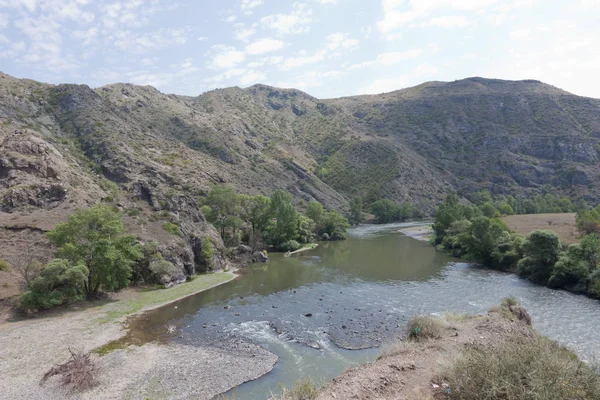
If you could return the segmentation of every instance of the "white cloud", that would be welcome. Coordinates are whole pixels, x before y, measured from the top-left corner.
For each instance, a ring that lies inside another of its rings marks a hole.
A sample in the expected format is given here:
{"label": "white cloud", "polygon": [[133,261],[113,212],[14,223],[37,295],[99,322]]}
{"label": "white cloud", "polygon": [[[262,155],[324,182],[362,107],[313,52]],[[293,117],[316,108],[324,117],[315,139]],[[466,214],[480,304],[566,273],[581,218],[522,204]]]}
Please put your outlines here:
{"label": "white cloud", "polygon": [[391,78],[376,79],[368,85],[359,89],[359,93],[366,94],[377,94],[397,90],[410,85],[414,85],[422,83],[423,80],[434,76],[440,72],[436,67],[426,64],[421,64],[415,68],[412,72]]}
{"label": "white cloud", "polygon": [[239,80],[241,85],[246,86],[266,81],[267,77],[264,73],[259,71],[251,70],[242,75]]}
{"label": "white cloud", "polygon": [[305,65],[319,62],[325,59],[326,51],[318,51],[315,55],[310,56],[290,57],[285,59],[281,67],[283,70],[287,70]]}
{"label": "white cloud", "polygon": [[256,41],[246,46],[245,50],[247,54],[256,55],[263,54],[274,51],[278,50],[284,47],[285,41],[268,38],[264,38]]}
{"label": "white cloud", "polygon": [[376,59],[352,65],[347,69],[358,69],[373,66],[381,66],[379,65],[387,66],[399,63],[401,62],[418,58],[422,53],[422,49],[412,49],[407,51],[392,52],[382,53],[378,55]]}
{"label": "white cloud", "polygon": [[242,10],[244,14],[248,16],[253,14],[253,10],[252,9],[257,7],[263,4],[263,0],[242,0],[241,7]]}
{"label": "white cloud", "polygon": [[469,25],[469,21],[466,17],[462,16],[443,16],[439,17],[433,18],[424,25],[427,26],[435,26],[445,28],[460,28],[465,27]]}
{"label": "white cloud", "polygon": [[308,8],[306,4],[300,3],[294,3],[292,12],[289,14],[277,14],[264,17],[259,21],[267,28],[275,30],[279,35],[294,34],[299,34],[308,32],[310,28],[308,25],[312,22],[312,10]]}
{"label": "white cloud", "polygon": [[212,47],[211,51],[212,59],[208,62],[207,67],[211,69],[226,69],[234,67],[245,60],[245,53],[236,49],[236,48],[229,46],[221,45],[217,45]]}
{"label": "white cloud", "polygon": [[201,36],[196,39],[199,41],[206,41],[208,38],[205,36]]}
{"label": "white cloud", "polygon": [[[377,25],[379,30],[383,34],[388,34],[406,25],[419,19],[425,18],[436,12],[443,10],[474,11],[484,10],[499,2],[499,0],[463,0],[459,1],[453,0],[382,0],[382,4],[384,15],[383,19],[379,21]],[[442,17],[441,20],[435,22],[437,26],[448,27],[454,27],[449,25],[462,23],[463,22]]]}
{"label": "white cloud", "polygon": [[350,34],[346,33],[335,33],[327,36],[327,43],[326,47],[330,50],[345,49],[349,49],[356,48],[358,44],[358,40],[350,38]]}
{"label": "white cloud", "polygon": [[242,23],[239,28],[235,31],[235,38],[238,40],[242,41],[247,42],[252,35],[256,34],[256,29],[249,27],[251,28],[246,28]]}

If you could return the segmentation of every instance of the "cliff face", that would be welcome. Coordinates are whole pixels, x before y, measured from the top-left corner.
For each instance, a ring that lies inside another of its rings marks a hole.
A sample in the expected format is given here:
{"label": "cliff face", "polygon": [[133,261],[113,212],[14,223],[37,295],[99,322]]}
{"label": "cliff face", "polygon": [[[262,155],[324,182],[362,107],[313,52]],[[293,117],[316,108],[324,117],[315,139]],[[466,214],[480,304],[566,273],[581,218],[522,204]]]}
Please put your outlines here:
{"label": "cliff face", "polygon": [[[329,208],[345,211],[352,196],[390,197],[398,202],[412,202],[429,212],[449,192],[488,189],[498,193],[529,194],[551,184],[556,192],[597,202],[600,195],[596,182],[599,174],[600,100],[578,97],[536,81],[513,82],[472,78],[450,83],[431,82],[412,88],[380,95],[320,100],[300,91],[257,85],[246,89],[230,88],[211,91],[197,97],[166,95],[151,87],[117,84],[92,89],[84,85],[49,85],[0,74],[0,223],[4,228],[49,230],[77,207],[88,206],[101,200],[114,202],[125,211],[127,228],[145,240],[158,239],[172,259],[188,272],[194,270],[198,239],[208,235],[219,250],[223,245],[218,235],[199,212],[198,199],[215,183],[230,183],[241,192],[270,194],[277,189],[290,190],[299,204],[315,199]],[[171,235],[161,227],[166,221],[179,224],[181,236]],[[10,239],[2,239],[3,251],[11,251]],[[226,263],[220,255],[217,266]]]}

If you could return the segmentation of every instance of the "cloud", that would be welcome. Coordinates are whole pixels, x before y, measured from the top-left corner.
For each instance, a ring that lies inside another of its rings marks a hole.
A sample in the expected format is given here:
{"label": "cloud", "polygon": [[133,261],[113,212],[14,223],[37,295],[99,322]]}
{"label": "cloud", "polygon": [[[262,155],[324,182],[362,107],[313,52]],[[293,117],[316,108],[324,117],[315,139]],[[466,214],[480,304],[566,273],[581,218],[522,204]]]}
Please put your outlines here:
{"label": "cloud", "polygon": [[253,10],[252,9],[257,7],[263,4],[263,0],[242,0],[241,4],[241,8],[244,14],[248,16],[253,14]]}
{"label": "cloud", "polygon": [[241,85],[246,86],[266,81],[267,77],[265,73],[259,71],[251,70],[252,71],[248,71],[241,76],[239,80]]}
{"label": "cloud", "polygon": [[256,41],[246,46],[245,50],[247,54],[254,55],[264,54],[270,52],[278,50],[284,47],[285,41],[268,38],[264,38]]}
{"label": "cloud", "polygon": [[282,64],[281,69],[286,70],[299,67],[308,64],[316,63],[324,60],[326,55],[326,51],[322,50],[311,56],[290,57],[283,60]]}
{"label": "cloud", "polygon": [[235,38],[240,41],[247,42],[252,35],[256,34],[257,30],[251,27],[247,29],[244,24],[239,24],[238,29],[236,29],[235,34]]}
{"label": "cloud", "polygon": [[208,62],[207,67],[211,69],[228,69],[234,67],[245,60],[245,53],[238,50],[234,47],[222,45],[216,45],[211,48],[212,59]]}
{"label": "cloud", "polygon": [[375,60],[366,61],[358,64],[351,65],[348,69],[358,69],[373,66],[387,66],[399,63],[400,62],[415,59],[419,57],[422,53],[422,49],[413,49],[405,51],[383,53],[379,54]]}
{"label": "cloud", "polygon": [[461,28],[465,27],[469,25],[469,21],[466,17],[462,16],[443,16],[439,17],[433,18],[424,25],[427,26],[434,26],[444,28]]}
{"label": "cloud", "polygon": [[349,49],[356,48],[358,44],[358,40],[350,38],[350,34],[346,33],[335,33],[327,36],[327,43],[326,47],[330,50],[345,49]]}
{"label": "cloud", "polygon": [[364,94],[377,94],[397,90],[408,86],[422,83],[422,80],[434,76],[440,72],[436,67],[426,64],[421,64],[415,68],[412,72],[391,78],[377,79],[372,82],[368,85],[359,89],[359,93]]}
{"label": "cloud", "polygon": [[[382,5],[384,16],[377,24],[379,31],[383,34],[388,34],[412,22],[428,17],[435,12],[446,10],[471,11],[477,11],[484,10],[495,4],[499,3],[499,0],[463,0],[459,1],[451,0],[382,0]],[[435,26],[449,27],[460,26],[463,22],[456,19],[456,17],[439,17],[442,19],[436,20],[432,20]]]}
{"label": "cloud", "polygon": [[306,4],[298,3],[294,3],[292,12],[289,14],[279,14],[271,15],[261,18],[260,21],[264,27],[275,30],[279,35],[296,34],[307,33],[310,29],[309,25],[312,21],[312,9],[307,8]]}

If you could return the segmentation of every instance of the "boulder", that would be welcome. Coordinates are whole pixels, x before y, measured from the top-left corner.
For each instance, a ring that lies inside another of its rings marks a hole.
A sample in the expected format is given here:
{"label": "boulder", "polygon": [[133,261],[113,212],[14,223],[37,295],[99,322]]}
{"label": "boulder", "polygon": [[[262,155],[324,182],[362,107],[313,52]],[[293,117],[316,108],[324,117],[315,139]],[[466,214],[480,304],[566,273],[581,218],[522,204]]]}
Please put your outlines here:
{"label": "boulder", "polygon": [[258,251],[260,252],[255,252],[252,256],[252,261],[256,263],[257,262],[268,262],[269,260],[269,258],[266,252],[267,251]]}

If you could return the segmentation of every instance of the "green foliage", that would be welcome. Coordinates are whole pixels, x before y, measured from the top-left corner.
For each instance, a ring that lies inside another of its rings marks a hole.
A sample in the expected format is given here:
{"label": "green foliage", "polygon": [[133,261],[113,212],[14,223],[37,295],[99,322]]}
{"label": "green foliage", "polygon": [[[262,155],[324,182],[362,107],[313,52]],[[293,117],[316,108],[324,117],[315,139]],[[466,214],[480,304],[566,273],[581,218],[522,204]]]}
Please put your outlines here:
{"label": "green foliage", "polygon": [[376,222],[381,224],[388,223],[398,220],[400,217],[400,207],[394,202],[388,199],[381,199],[371,204],[371,213],[375,215],[376,219]]}
{"label": "green foliage", "polygon": [[39,276],[32,283],[28,291],[22,294],[19,304],[19,308],[24,311],[32,311],[51,308],[63,304],[82,299],[85,293],[85,286],[89,272],[83,263],[72,264],[67,259],[54,259],[47,264],[42,270]]}
{"label": "green foliage", "polygon": [[9,271],[10,269],[10,265],[5,261],[1,259],[0,260],[0,271]]}
{"label": "green foliage", "polygon": [[519,261],[518,266],[518,274],[540,284],[547,284],[552,272],[554,265],[558,260],[560,248],[559,236],[555,232],[538,230],[528,235],[522,245],[523,253],[524,258]]}
{"label": "green foliage", "polygon": [[262,195],[250,196],[241,194],[240,197],[240,202],[243,213],[242,218],[249,222],[253,232],[263,232],[268,225],[271,219],[270,210],[271,202],[270,198]]}
{"label": "green foliage", "polygon": [[231,224],[237,222],[235,218],[238,214],[237,208],[239,204],[239,199],[237,194],[232,187],[224,185],[218,185],[213,187],[203,202],[204,206],[202,210],[208,221],[212,223],[220,232],[223,239],[227,238],[225,237],[226,228],[231,227]]}
{"label": "green foliage", "polygon": [[269,230],[271,240],[274,245],[278,246],[285,242],[296,239],[298,234],[298,213],[292,203],[292,197],[290,193],[280,190],[274,192],[271,198],[271,214],[274,219],[274,221]]}
{"label": "green foliage", "polygon": [[170,262],[167,261],[161,258],[159,258],[149,263],[149,270],[154,274],[156,281],[160,281],[161,276],[167,276],[169,277],[173,275],[178,272],[178,268]]}
{"label": "green foliage", "polygon": [[569,350],[542,336],[526,337],[522,335],[515,335],[500,345],[488,346],[466,346],[459,358],[446,369],[443,376],[451,388],[450,399],[472,400],[487,399],[521,399],[526,400],[549,399],[565,400],[578,399],[600,399],[600,375],[591,367],[582,362]]}
{"label": "green foliage", "polygon": [[101,289],[111,291],[118,290],[127,286],[131,275],[131,269],[136,260],[142,258],[142,252],[136,242],[135,236],[125,234],[120,213],[108,205],[97,205],[86,210],[77,210],[71,215],[66,223],[60,224],[52,231],[48,233],[49,240],[57,247],[57,256],[67,260],[73,265],[84,264],[87,268],[88,272],[84,287],[86,295],[90,299],[95,298]]}
{"label": "green foliage", "polygon": [[322,229],[323,217],[325,210],[322,205],[318,202],[314,201],[310,201],[308,204],[306,214],[307,217],[314,221],[316,230],[319,231]]}
{"label": "green foliage", "polygon": [[322,221],[322,228],[317,232],[322,235],[326,232],[329,236],[330,240],[343,240],[347,239],[347,235],[346,231],[349,226],[347,219],[335,211],[327,211],[323,216]]}
{"label": "green foliage", "polygon": [[173,235],[179,236],[180,234],[179,226],[177,224],[170,222],[164,222],[162,226],[163,229]]}
{"label": "green foliage", "polygon": [[576,217],[576,224],[579,232],[585,235],[592,233],[596,233],[600,234],[600,205],[591,210],[586,208],[581,210],[577,212]]}
{"label": "green foliage", "polygon": [[418,315],[410,318],[407,328],[408,334],[408,339],[411,340],[418,341],[428,339],[434,339],[440,337],[446,327],[446,323],[441,319],[437,317]]}
{"label": "green foliage", "polygon": [[140,246],[141,256],[132,266],[132,272],[130,281],[134,283],[147,282],[153,282],[155,277],[154,277],[150,268],[151,263],[162,258],[162,255],[159,253],[158,248],[159,244],[155,241],[149,241]]}
{"label": "green foliage", "polygon": [[297,236],[297,240],[301,243],[310,243],[314,241],[315,237],[315,222],[311,219],[306,216],[299,214],[297,219],[298,223]]}
{"label": "green foliage", "polygon": [[202,238],[201,255],[201,263],[205,266],[205,270],[210,270],[214,269],[214,249],[211,240],[207,237]]}
{"label": "green foliage", "polygon": [[479,206],[479,208],[482,212],[482,213],[485,217],[492,218],[500,217],[500,212],[496,209],[492,203],[493,202],[486,202]]}
{"label": "green foliage", "polygon": [[363,199],[359,197],[355,197],[350,200],[350,213],[349,220],[350,224],[355,225],[362,223],[363,219]]}
{"label": "green foliage", "polygon": [[279,245],[279,248],[281,251],[290,252],[298,250],[303,246],[298,242],[294,240],[289,240]]}

